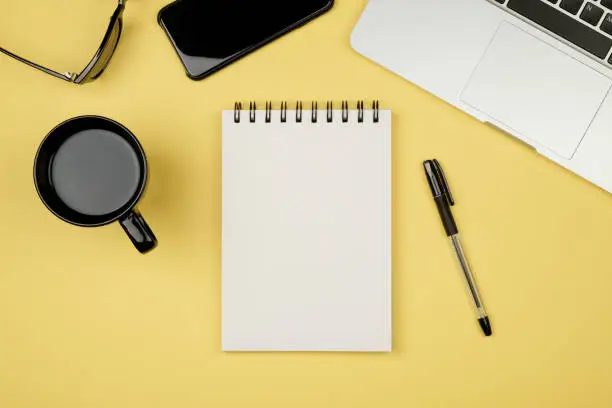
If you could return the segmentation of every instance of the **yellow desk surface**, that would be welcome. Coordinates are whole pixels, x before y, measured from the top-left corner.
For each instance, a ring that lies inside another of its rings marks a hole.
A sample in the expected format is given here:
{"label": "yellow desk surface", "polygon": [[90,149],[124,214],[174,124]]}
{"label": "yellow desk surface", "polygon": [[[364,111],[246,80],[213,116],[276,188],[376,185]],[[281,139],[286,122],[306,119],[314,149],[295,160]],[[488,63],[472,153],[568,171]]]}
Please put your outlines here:
{"label": "yellow desk surface", "polygon": [[[131,0],[126,7],[124,36],[109,68],[97,82],[81,87],[63,83],[0,55],[0,408],[264,407],[268,408],[477,407],[612,407],[612,196],[358,55],[350,47],[349,36],[367,0],[338,0],[333,11],[202,82],[189,81],[155,19],[165,0]],[[393,352],[389,354],[227,354],[220,352],[220,190],[221,109],[232,109],[234,101],[376,99],[393,111]],[[140,207],[159,239],[160,246],[148,256],[138,254],[117,224],[95,229],[78,228],[57,220],[39,201],[32,182],[32,159],[43,136],[60,121],[82,114],[99,114],[119,120],[135,133],[149,154],[151,173],[149,188]],[[17,1],[0,0],[0,44],[60,70],[82,69],[97,46],[116,3],[112,0]],[[484,339],[476,323],[456,262],[444,234],[422,171],[422,160],[436,156],[444,164],[457,200],[455,212],[471,262],[493,322],[494,337]]]}

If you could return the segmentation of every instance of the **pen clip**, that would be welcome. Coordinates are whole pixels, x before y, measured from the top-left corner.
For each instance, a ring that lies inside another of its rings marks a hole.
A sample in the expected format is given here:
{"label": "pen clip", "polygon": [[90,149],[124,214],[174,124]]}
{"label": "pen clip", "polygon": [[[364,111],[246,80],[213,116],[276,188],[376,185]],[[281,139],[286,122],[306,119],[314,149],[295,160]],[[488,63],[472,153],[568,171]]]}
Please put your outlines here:
{"label": "pen clip", "polygon": [[433,165],[437,174],[442,185],[443,194],[444,194],[450,206],[454,206],[455,202],[453,197],[447,180],[444,172],[440,164],[437,159],[433,159]]}

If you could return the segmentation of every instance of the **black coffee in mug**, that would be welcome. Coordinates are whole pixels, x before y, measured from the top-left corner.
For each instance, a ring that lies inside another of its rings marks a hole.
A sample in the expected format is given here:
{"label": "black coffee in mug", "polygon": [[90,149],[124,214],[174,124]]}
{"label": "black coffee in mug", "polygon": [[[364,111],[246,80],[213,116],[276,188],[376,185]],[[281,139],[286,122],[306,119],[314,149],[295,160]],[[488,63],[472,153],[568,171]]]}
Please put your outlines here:
{"label": "black coffee in mug", "polygon": [[50,132],[40,146],[35,162],[35,184],[41,199],[54,214],[65,221],[76,225],[90,227],[105,225],[118,220],[138,250],[144,254],[155,247],[157,243],[156,238],[140,214],[135,210],[135,206],[143,194],[147,179],[147,163],[145,154],[139,142],[127,128],[109,119],[95,116],[87,116],[71,119],[61,124]]}

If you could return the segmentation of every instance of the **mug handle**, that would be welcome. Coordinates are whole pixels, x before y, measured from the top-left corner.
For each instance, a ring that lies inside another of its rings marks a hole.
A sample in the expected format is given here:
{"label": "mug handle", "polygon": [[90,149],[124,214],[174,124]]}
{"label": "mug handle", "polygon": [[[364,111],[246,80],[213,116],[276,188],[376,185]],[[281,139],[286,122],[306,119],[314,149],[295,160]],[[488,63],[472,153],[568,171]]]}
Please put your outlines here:
{"label": "mug handle", "polygon": [[154,234],[140,213],[136,210],[132,210],[127,216],[120,220],[121,225],[138,251],[143,254],[147,253],[157,246],[157,240]]}

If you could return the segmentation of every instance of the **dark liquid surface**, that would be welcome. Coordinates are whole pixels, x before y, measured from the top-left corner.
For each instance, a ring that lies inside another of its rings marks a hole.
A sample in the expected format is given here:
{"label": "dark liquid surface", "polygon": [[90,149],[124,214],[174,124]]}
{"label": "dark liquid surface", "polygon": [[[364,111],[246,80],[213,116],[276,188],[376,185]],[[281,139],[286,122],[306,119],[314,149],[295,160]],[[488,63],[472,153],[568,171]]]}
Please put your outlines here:
{"label": "dark liquid surface", "polygon": [[93,129],[77,133],[66,140],[57,152],[51,164],[51,180],[58,196],[67,206],[82,214],[96,216],[109,214],[119,209],[128,203],[138,191],[141,177],[141,170],[137,155],[129,144],[119,136],[106,130]]}

